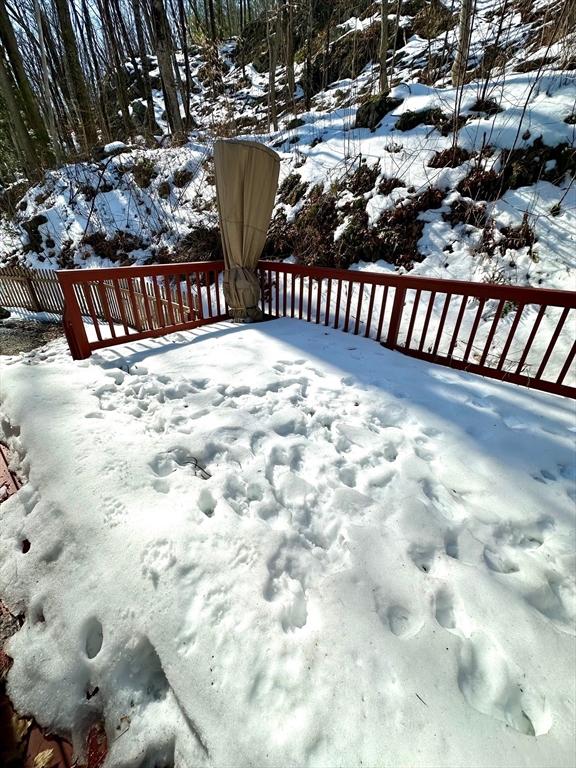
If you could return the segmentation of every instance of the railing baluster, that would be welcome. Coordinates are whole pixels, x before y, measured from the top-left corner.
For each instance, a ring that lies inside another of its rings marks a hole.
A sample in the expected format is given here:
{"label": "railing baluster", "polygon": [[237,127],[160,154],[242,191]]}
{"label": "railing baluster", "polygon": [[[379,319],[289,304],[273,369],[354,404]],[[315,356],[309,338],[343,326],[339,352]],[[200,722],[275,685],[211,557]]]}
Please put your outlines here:
{"label": "railing baluster", "polygon": [[458,340],[458,336],[462,322],[467,303],[468,296],[463,295],[459,311],[455,325],[452,333],[452,337],[447,357],[451,359]]}
{"label": "railing baluster", "polygon": [[216,311],[217,317],[221,315],[221,308],[220,285],[220,276],[219,271],[215,269],[213,273],[214,275],[214,281],[216,301]]}
{"label": "railing baluster", "polygon": [[356,318],[354,330],[354,335],[358,335],[361,318],[361,312],[363,300],[364,292],[364,283],[359,283],[359,295],[357,305],[356,314]]}
{"label": "railing baluster", "polygon": [[143,332],[143,326],[138,307],[135,294],[134,288],[131,277],[127,277],[126,280],[128,291],[130,304],[132,308],[132,315],[133,313],[135,327],[138,332]]}
{"label": "railing baluster", "polygon": [[366,328],[364,336],[367,338],[369,337],[370,333],[372,318],[373,309],[375,298],[376,286],[374,283],[371,288],[368,310],[367,318],[366,323]]}
{"label": "railing baluster", "polygon": [[515,317],[499,360],[496,370],[501,371],[506,361],[506,358],[522,315],[525,305],[521,304],[516,309]]}
{"label": "railing baluster", "polygon": [[300,275],[299,286],[299,313],[298,315],[299,319],[303,319],[303,283],[304,279],[303,275]]}
{"label": "railing baluster", "polygon": [[195,284],[197,297],[199,318],[204,320],[204,313],[203,300],[201,288],[202,288],[201,283],[199,271],[195,271]]}
{"label": "railing baluster", "polygon": [[473,347],[473,343],[475,338],[480,321],[483,310],[486,302],[486,299],[483,298],[479,300],[479,304],[471,331],[469,337],[463,358],[463,361],[468,361],[471,352]]}
{"label": "railing baluster", "polygon": [[341,298],[342,288],[343,282],[341,278],[337,278],[337,292],[335,312],[334,327],[337,330],[339,326],[339,318],[340,312]]}
{"label": "railing baluster", "polygon": [[152,312],[150,307],[149,300],[148,286],[146,282],[144,277],[140,277],[140,283],[146,317],[148,322],[149,329],[153,330],[155,326],[154,324]]}
{"label": "railing baluster", "polygon": [[392,349],[396,348],[398,346],[398,337],[401,323],[405,299],[406,288],[397,286],[395,290],[395,295],[392,310],[392,314],[386,342],[386,346]]}
{"label": "railing baluster", "polygon": [[433,309],[436,296],[436,291],[431,291],[427,309],[418,349],[421,353],[423,349]]}
{"label": "railing baluster", "polygon": [[379,342],[381,342],[385,312],[387,304],[387,300],[389,288],[387,285],[384,287],[379,318],[377,330],[376,339]]}
{"label": "railing baluster", "polygon": [[421,289],[417,289],[414,300],[413,308],[409,324],[408,332],[404,346],[408,349],[410,348],[410,344],[412,337],[419,305],[421,293]]}
{"label": "railing baluster", "polygon": [[166,326],[166,325],[162,303],[162,298],[159,286],[155,275],[152,275],[152,281],[153,289],[156,302],[157,317],[158,325],[157,327],[160,328]]}
{"label": "railing baluster", "polygon": [[536,374],[536,379],[540,379],[545,369],[556,343],[562,329],[564,325],[569,312],[569,308],[565,307],[562,313],[555,330],[544,356]]}
{"label": "railing baluster", "polygon": [[572,346],[571,350],[567,357],[563,367],[556,381],[556,385],[562,385],[576,354],[576,340]]}
{"label": "railing baluster", "polygon": [[173,302],[173,296],[172,289],[171,280],[170,276],[166,275],[163,281],[164,288],[164,292],[166,296],[168,305],[168,315],[170,322],[172,326],[176,324],[175,317]]}
{"label": "railing baluster", "polygon": [[179,276],[176,276],[176,292],[177,296],[178,308],[180,316],[179,323],[182,324],[186,322],[185,314],[184,309],[183,298],[181,288],[181,281]]}
{"label": "railing baluster", "polygon": [[113,288],[119,308],[121,319],[125,334],[129,336],[129,333],[126,315],[122,297],[119,289],[118,280],[112,279]]}
{"label": "railing baluster", "polygon": [[308,277],[308,290],[307,313],[307,320],[309,323],[311,319],[312,299],[312,277]]}
{"label": "railing baluster", "polygon": [[494,338],[499,320],[500,320],[505,301],[501,299],[497,307],[494,319],[491,325],[490,329],[484,349],[479,364],[482,366],[484,366],[492,343]]}
{"label": "railing baluster", "polygon": [[194,305],[192,294],[190,278],[189,272],[185,274],[186,290],[186,294],[188,305],[188,320],[191,321],[196,319],[197,311]]}
{"label": "railing baluster", "polygon": [[440,321],[438,328],[432,354],[435,356],[437,354],[447,314],[451,300],[453,294],[447,293],[441,316]]}
{"label": "railing baluster", "polygon": [[112,338],[116,338],[116,334],[112,317],[111,316],[108,300],[106,293],[107,285],[101,282],[97,284],[98,293],[104,316],[104,318],[108,324]]}
{"label": "railing baluster", "polygon": [[208,313],[208,317],[210,318],[214,317],[213,307],[212,300],[212,293],[210,279],[210,272],[206,268],[203,272],[206,292],[206,300]]}
{"label": "railing baluster", "polygon": [[544,315],[546,307],[545,305],[541,305],[541,306],[534,324],[533,328],[529,337],[518,365],[516,369],[516,374],[518,374],[522,371],[535,337]]}
{"label": "railing baluster", "polygon": [[331,296],[332,282],[332,278],[328,278],[327,292],[326,303],[325,318],[324,325],[328,327],[330,320],[330,308]]}
{"label": "railing baluster", "polygon": [[90,283],[82,283],[81,286],[86,302],[95,330],[98,340],[102,342],[102,337],[98,320],[95,310],[94,305],[91,294],[92,284]]}
{"label": "railing baluster", "polygon": [[280,283],[280,277],[279,273],[276,273],[275,278],[275,316],[278,317],[280,316],[279,305],[280,307],[280,293],[279,289]]}
{"label": "railing baluster", "polygon": [[349,324],[351,305],[353,290],[353,283],[350,281],[348,281],[347,296],[346,306],[345,319],[343,329],[344,332],[348,332]]}
{"label": "railing baluster", "polygon": [[294,318],[295,316],[295,295],[296,275],[292,272],[291,279],[291,317]]}
{"label": "railing baluster", "polygon": [[316,308],[316,316],[315,323],[318,324],[320,323],[320,319],[322,296],[322,278],[319,278],[317,282]]}
{"label": "railing baluster", "polygon": [[287,313],[287,274],[285,271],[283,274],[283,316],[286,317]]}

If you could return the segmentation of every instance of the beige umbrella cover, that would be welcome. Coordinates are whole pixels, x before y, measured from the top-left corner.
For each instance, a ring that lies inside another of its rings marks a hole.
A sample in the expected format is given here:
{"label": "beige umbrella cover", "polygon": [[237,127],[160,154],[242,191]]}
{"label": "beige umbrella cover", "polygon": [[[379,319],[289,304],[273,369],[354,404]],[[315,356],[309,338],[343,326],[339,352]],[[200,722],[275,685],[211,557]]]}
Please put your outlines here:
{"label": "beige umbrella cover", "polygon": [[235,320],[260,319],[263,314],[259,308],[260,288],[255,270],[264,246],[277,191],[280,159],[276,152],[257,142],[238,140],[217,140],[214,147],[214,157],[217,197],[225,265],[223,285],[225,297],[232,316]]}

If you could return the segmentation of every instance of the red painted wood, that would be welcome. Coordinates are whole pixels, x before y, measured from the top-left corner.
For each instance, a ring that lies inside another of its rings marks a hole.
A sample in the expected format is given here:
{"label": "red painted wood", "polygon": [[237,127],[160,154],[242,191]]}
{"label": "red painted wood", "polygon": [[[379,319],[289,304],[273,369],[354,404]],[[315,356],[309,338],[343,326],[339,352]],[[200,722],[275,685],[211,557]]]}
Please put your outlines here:
{"label": "red painted wood", "polygon": [[328,281],[327,290],[326,305],[324,325],[328,326],[330,322],[330,312],[331,300],[332,282],[332,278],[329,278]]}
{"label": "red painted wood", "polygon": [[117,279],[113,279],[112,282],[113,288],[118,305],[120,313],[122,324],[125,334],[129,334],[128,326],[125,309]]}
{"label": "red painted wood", "polygon": [[[575,397],[576,388],[563,384],[576,354],[576,344],[571,350],[556,381],[547,381],[542,378],[566,323],[570,309],[576,309],[576,296],[574,292],[441,280],[392,274],[361,273],[263,261],[260,266],[263,306],[272,310],[272,286],[275,291],[275,315],[280,316],[280,301],[286,315],[288,276],[291,284],[291,315],[296,316],[296,281],[299,285],[298,318],[304,316],[304,280],[308,290],[306,319],[330,324],[332,291],[336,290],[334,328],[340,327],[343,284],[348,286],[343,330],[349,331],[354,285],[359,285],[354,332],[359,333],[365,285],[371,286],[365,333],[370,336],[376,301],[376,287],[384,288],[378,317],[377,340],[382,339],[389,288],[395,288],[395,293],[385,345],[412,356],[480,374]],[[221,320],[227,316],[221,312],[219,292],[216,297],[216,317],[210,290],[212,282],[219,288],[219,274],[224,268],[222,261],[208,265],[202,263],[88,270],[63,270],[58,275],[66,303],[64,324],[71,351],[75,358],[87,357],[91,350],[128,340],[152,337]],[[534,377],[527,376],[521,372],[537,333],[547,307],[561,307],[563,311]],[[504,371],[507,356],[526,304],[538,304],[540,309],[514,374]],[[505,302],[517,303],[518,309],[497,365],[486,364]],[[162,305],[157,278],[167,279],[185,275],[188,303],[192,306],[191,276],[194,280],[200,306],[186,317],[180,283],[176,287],[177,303],[169,289],[166,310]],[[494,299],[498,301],[498,309],[478,363],[468,363],[485,302]],[[467,300],[475,296],[480,302],[462,361],[452,359]],[[438,353],[451,301],[455,295],[462,297],[459,313],[450,341],[448,355]],[[432,352],[423,352],[437,294],[445,297]],[[141,318],[131,279],[140,279],[148,329],[129,334],[130,314],[137,325]],[[430,296],[418,349],[410,349],[422,292],[429,292]],[[98,341],[88,343],[83,324],[79,300],[73,291],[82,291],[87,309],[95,322]],[[405,292],[414,288],[416,295],[403,346],[397,340],[406,322],[404,315]],[[98,324],[100,312],[110,327],[112,339],[103,339]],[[119,288],[118,280],[127,279],[130,306]],[[202,309],[202,287],[207,289],[207,319]],[[89,284],[94,284],[101,306],[96,308]],[[151,316],[150,301],[155,301],[158,313],[157,323]],[[323,280],[327,280],[326,307],[322,308]],[[121,322],[125,330],[121,337],[114,328],[114,322]],[[318,282],[315,312],[313,305],[313,280]],[[152,291],[147,288],[144,278],[151,279]]]}
{"label": "red painted wood", "polygon": [[143,296],[143,301],[149,330],[151,331],[154,329],[154,325],[149,299],[148,287],[144,277],[140,277],[141,292]]}
{"label": "red painted wood", "polygon": [[417,315],[421,294],[421,290],[417,288],[414,300],[413,308],[411,316],[407,335],[405,343],[405,348],[410,348],[410,343],[412,338],[415,322]]}
{"label": "red painted wood", "polygon": [[202,295],[201,290],[201,282],[200,280],[199,271],[195,271],[195,282],[196,292],[198,300],[198,314],[200,319],[204,319],[204,312]]}
{"label": "red painted wood", "polygon": [[337,283],[337,294],[335,312],[334,328],[338,329],[339,325],[340,307],[341,303],[342,285],[343,285],[342,281],[338,280]]}
{"label": "red painted wood", "polygon": [[160,328],[166,326],[167,324],[165,321],[163,308],[162,303],[162,299],[159,286],[157,280],[156,275],[152,275],[153,290],[156,302],[156,307],[158,327]]}
{"label": "red painted wood", "polygon": [[130,303],[132,310],[135,323],[135,327],[137,331],[143,331],[143,325],[135,295],[132,279],[127,279],[126,281],[128,289]]}
{"label": "red painted wood", "polygon": [[500,300],[496,310],[495,316],[491,325],[482,355],[479,362],[480,366],[484,366],[498,325],[502,312],[505,303],[503,299]]}
{"label": "red painted wood", "polygon": [[540,365],[536,373],[536,378],[539,379],[541,378],[552,353],[561,331],[564,325],[570,310],[566,307],[563,311],[557,325]]}
{"label": "red painted wood", "polygon": [[452,358],[454,350],[456,346],[458,340],[458,336],[463,318],[467,303],[467,297],[463,295],[457,318],[456,323],[452,332],[452,337],[448,353],[448,357]]}
{"label": "red painted wood", "polygon": [[89,312],[91,318],[95,329],[98,340],[102,340],[101,332],[92,297],[92,288],[90,283],[86,283],[79,286],[82,290]]}
{"label": "red painted wood", "polygon": [[473,347],[473,343],[476,335],[479,324],[486,301],[484,298],[480,299],[474,322],[472,327],[463,358],[464,360],[468,360]]}
{"label": "red painted wood", "polygon": [[435,355],[437,354],[443,331],[450,302],[452,298],[452,294],[448,293],[445,300],[435,340],[432,354]]}
{"label": "red painted wood", "polygon": [[344,324],[343,329],[344,332],[348,332],[350,315],[353,287],[353,282],[349,281],[348,280],[346,307]]}
{"label": "red painted wood", "polygon": [[361,311],[363,302],[364,290],[365,286],[364,283],[360,283],[359,290],[359,295],[357,304],[356,315],[356,319],[354,329],[354,335],[358,335],[360,325],[361,317]]}
{"label": "red painted wood", "polygon": [[380,342],[381,340],[386,307],[389,288],[386,285],[384,288],[379,319],[376,337],[376,340]]}
{"label": "red painted wood", "polygon": [[543,304],[540,309],[531,332],[516,370],[516,374],[521,374],[522,370],[535,338],[539,327],[544,316],[546,308]]}
{"label": "red painted wood", "polygon": [[190,277],[189,273],[185,275],[186,289],[186,294],[189,311],[187,320],[191,320],[197,316],[197,311],[194,304],[191,287]]}
{"label": "red painted wood", "polygon": [[564,365],[555,383],[557,386],[561,386],[576,355],[576,340],[572,347],[570,352],[567,357]]}
{"label": "red painted wood", "polygon": [[436,291],[431,291],[428,305],[419,345],[419,351],[423,350],[428,329],[433,309],[436,296]]}
{"label": "red painted wood", "polygon": [[399,331],[401,323],[404,305],[406,289],[401,286],[396,286],[391,318],[386,342],[386,346],[392,349],[397,347]]}
{"label": "red painted wood", "polygon": [[369,301],[368,312],[366,323],[366,327],[364,336],[367,338],[369,337],[370,333],[374,303],[375,299],[376,286],[372,284]]}

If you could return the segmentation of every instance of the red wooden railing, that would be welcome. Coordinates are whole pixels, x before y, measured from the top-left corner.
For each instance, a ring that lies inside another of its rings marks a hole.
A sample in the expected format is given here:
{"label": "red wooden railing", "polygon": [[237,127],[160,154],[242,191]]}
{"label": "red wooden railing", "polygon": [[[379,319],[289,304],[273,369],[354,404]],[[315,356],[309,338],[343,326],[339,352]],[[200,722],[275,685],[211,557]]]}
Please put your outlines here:
{"label": "red wooden railing", "polygon": [[291,264],[263,261],[259,265],[264,310],[270,315],[293,317],[373,338],[387,347],[417,358],[490,377],[576,398],[576,373],[575,368],[576,292],[425,278],[395,274],[314,268]]}
{"label": "red wooden railing", "polygon": [[[176,331],[189,329],[226,319],[228,314],[220,279],[224,266],[223,261],[130,267],[58,271],[58,277],[64,296],[64,328],[73,359],[88,358],[93,350],[126,342],[168,334]],[[95,339],[88,340],[84,318],[89,318],[94,328]]]}
{"label": "red wooden railing", "polygon": [[[305,267],[300,265],[263,261],[259,265],[263,309],[269,316],[297,318],[372,338],[391,349],[435,363],[575,398],[576,394],[576,341],[576,292],[403,276],[396,274]],[[220,278],[225,266],[222,261],[120,268],[60,271],[58,275],[65,296],[65,330],[74,359],[88,357],[93,349],[165,334],[227,319],[228,315]],[[88,340],[82,315],[93,321],[96,339]]]}

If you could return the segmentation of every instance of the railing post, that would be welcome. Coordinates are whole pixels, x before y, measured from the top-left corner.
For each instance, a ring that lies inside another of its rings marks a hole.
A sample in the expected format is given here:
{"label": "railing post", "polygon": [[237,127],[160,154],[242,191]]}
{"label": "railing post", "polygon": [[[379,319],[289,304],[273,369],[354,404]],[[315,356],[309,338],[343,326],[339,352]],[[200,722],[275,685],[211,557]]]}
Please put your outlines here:
{"label": "railing post", "polygon": [[389,328],[386,341],[384,345],[385,346],[391,349],[397,348],[397,342],[402,316],[405,299],[406,289],[400,286],[396,287]]}
{"label": "railing post", "polygon": [[63,326],[73,359],[77,360],[89,358],[91,352],[90,347],[84,326],[80,309],[73,287],[73,284],[65,279],[57,272],[64,298]]}

